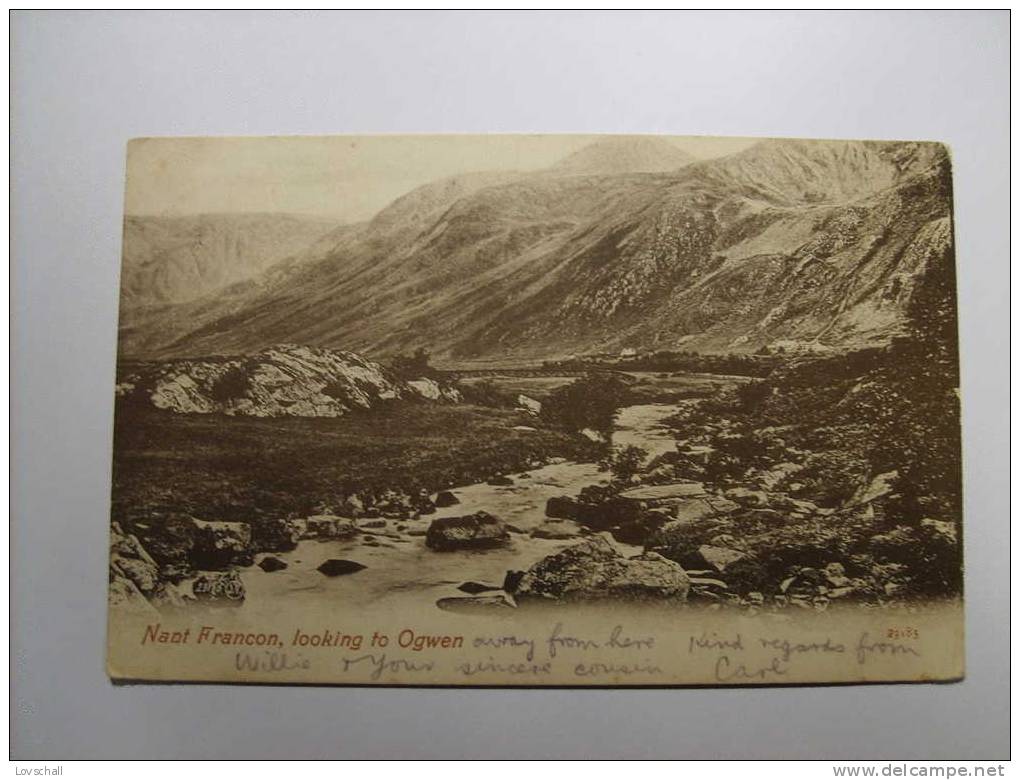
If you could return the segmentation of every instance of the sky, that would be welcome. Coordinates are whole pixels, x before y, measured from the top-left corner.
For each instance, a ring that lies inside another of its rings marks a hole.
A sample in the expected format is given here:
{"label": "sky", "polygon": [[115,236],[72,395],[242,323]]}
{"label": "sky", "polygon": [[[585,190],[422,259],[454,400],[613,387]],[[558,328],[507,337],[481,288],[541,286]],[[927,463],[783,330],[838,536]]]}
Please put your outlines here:
{"label": "sky", "polygon": [[[224,212],[271,212],[315,215],[350,223],[368,219],[396,198],[430,181],[472,171],[531,171],[545,168],[599,138],[591,135],[490,135],[386,136],[325,136],[169,138],[134,139],[129,143],[125,208],[126,214],[171,216]],[[676,136],[668,140],[702,160],[732,153],[751,145],[756,139]]]}

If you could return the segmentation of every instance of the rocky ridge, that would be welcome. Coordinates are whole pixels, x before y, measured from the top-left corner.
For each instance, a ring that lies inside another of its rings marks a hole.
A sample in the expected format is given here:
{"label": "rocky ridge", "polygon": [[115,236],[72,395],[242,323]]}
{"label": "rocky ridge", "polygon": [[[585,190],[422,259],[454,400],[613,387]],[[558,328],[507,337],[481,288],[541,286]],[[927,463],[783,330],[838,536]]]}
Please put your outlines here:
{"label": "rocky ridge", "polygon": [[279,345],[253,355],[241,358],[187,359],[155,364],[127,374],[117,385],[117,395],[130,402],[149,403],[158,408],[180,413],[243,415],[263,417],[289,416],[310,417],[337,417],[357,408],[367,409],[384,402],[402,399],[414,399],[454,403],[461,400],[460,392],[453,386],[429,377],[402,381],[378,364],[351,352],[291,345]]}

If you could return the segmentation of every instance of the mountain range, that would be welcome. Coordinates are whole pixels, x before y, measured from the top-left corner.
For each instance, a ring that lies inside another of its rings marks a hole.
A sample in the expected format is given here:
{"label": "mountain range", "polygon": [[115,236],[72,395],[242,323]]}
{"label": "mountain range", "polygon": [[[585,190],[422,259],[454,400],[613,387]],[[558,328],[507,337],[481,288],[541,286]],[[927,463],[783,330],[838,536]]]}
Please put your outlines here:
{"label": "mountain range", "polygon": [[253,277],[292,255],[302,252],[336,226],[334,222],[322,218],[282,214],[208,214],[195,216],[127,216],[124,223],[122,273],[122,303],[129,307],[166,303],[183,303],[216,291],[230,284]]}
{"label": "mountain range", "polygon": [[[952,262],[951,163],[945,147],[935,143],[765,140],[728,157],[694,162],[681,148],[660,139],[622,138],[601,140],[543,171],[464,174],[426,185],[406,194],[365,223],[312,230],[300,251],[298,231],[269,230],[280,238],[271,248],[223,250],[235,271],[197,274],[212,281],[184,296],[150,263],[129,262],[127,237],[120,342],[122,357],[157,358],[255,353],[281,342],[348,350],[379,357],[423,347],[447,362],[500,358],[535,360],[626,348],[748,352],[769,344],[827,350],[886,342],[905,328],[908,303],[934,263]],[[239,241],[262,242],[241,228]],[[129,268],[151,268],[147,276]]]}

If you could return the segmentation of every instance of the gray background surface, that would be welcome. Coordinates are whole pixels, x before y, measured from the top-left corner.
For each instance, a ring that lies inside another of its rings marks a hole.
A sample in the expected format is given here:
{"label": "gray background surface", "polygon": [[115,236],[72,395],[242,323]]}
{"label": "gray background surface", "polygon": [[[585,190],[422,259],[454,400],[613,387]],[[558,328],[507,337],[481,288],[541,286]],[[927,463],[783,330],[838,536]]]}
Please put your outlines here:
{"label": "gray background surface", "polygon": [[[20,759],[122,757],[270,758],[387,757],[961,758],[1004,757],[1008,754],[1008,433],[1008,16],[1007,12],[803,13],[400,13],[109,13],[15,12],[12,19],[12,576],[13,756]],[[756,690],[506,691],[110,685],[103,664],[112,409],[125,142],[133,136],[487,131],[614,132],[941,140],[950,143],[954,158],[965,430],[968,678],[960,684]]]}

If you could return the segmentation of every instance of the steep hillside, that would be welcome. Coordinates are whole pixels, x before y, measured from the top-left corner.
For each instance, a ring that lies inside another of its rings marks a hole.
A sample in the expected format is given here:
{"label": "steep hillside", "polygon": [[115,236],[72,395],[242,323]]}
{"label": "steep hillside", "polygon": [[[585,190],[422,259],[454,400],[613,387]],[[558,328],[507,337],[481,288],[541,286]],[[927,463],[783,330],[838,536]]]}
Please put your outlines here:
{"label": "steep hillside", "polygon": [[425,346],[442,359],[461,360],[495,356],[534,359],[625,347],[752,351],[767,343],[820,349],[852,347],[887,341],[903,327],[906,304],[933,265],[952,255],[950,160],[940,145],[911,143],[766,141],[731,157],[691,164],[673,172],[589,175],[553,170],[531,175],[462,177],[411,192],[313,260],[281,269],[203,300],[123,318],[121,340],[124,355],[168,356],[249,353],[283,340],[382,355]]}
{"label": "steep hillside", "polygon": [[122,303],[129,307],[160,303],[181,303],[212,293],[230,284],[256,276],[275,263],[306,249],[336,226],[335,222],[312,217],[266,214],[210,214],[184,217],[131,216],[125,218],[123,240]]}

